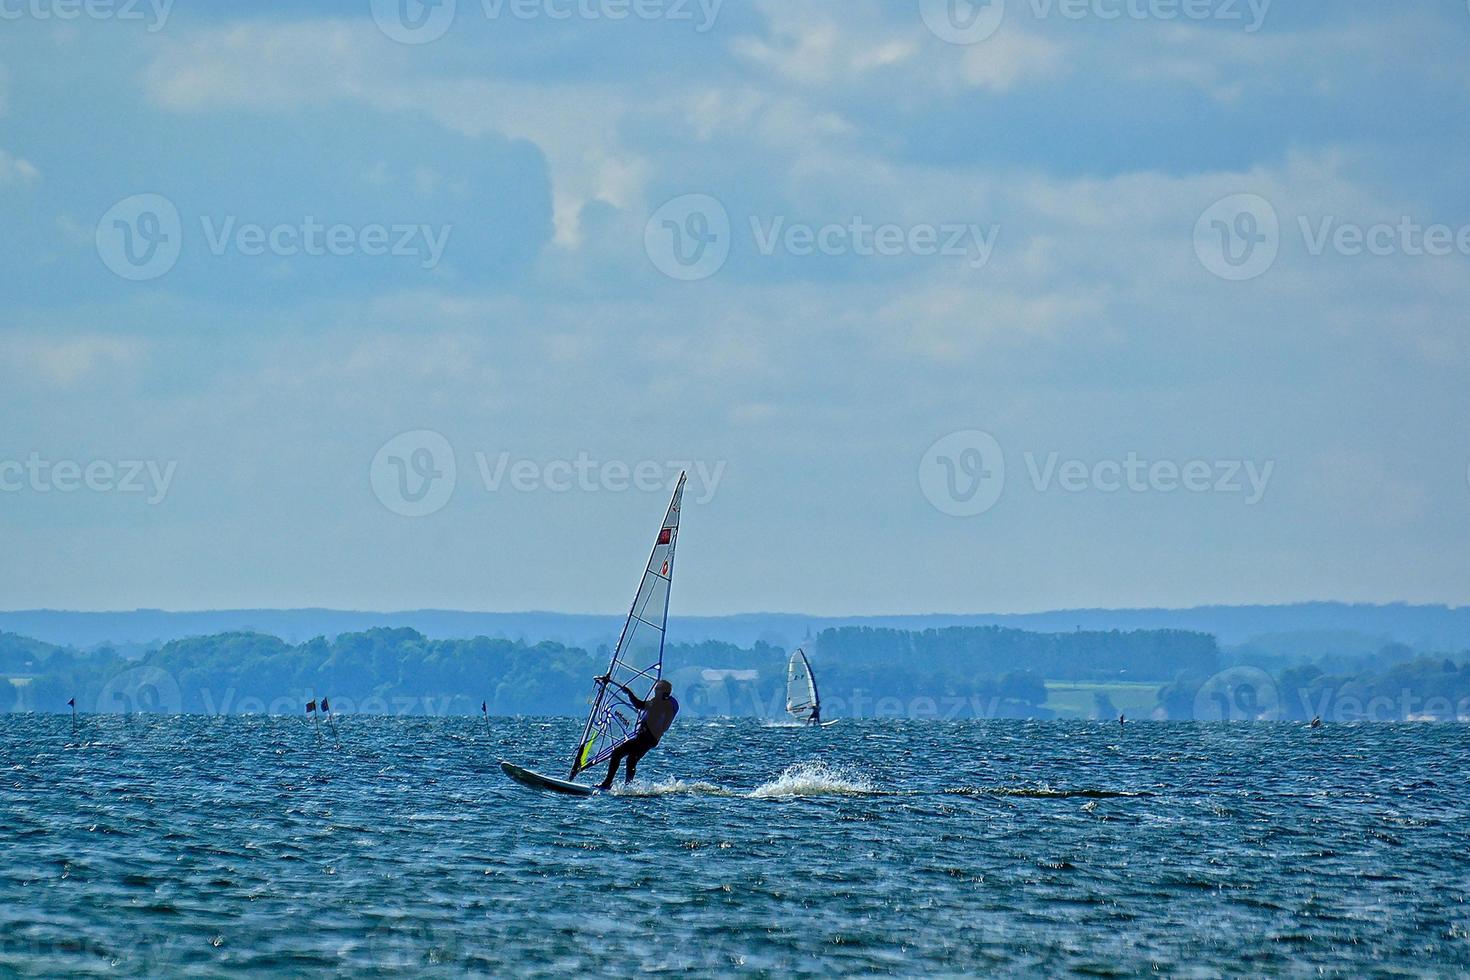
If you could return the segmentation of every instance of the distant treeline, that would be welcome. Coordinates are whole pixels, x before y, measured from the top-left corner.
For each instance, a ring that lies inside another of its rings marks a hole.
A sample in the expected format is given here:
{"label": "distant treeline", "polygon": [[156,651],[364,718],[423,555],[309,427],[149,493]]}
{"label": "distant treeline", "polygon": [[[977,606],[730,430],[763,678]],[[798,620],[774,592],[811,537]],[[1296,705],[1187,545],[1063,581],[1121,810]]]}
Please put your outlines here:
{"label": "distant treeline", "polygon": [[1198,675],[1182,677],[1160,690],[1160,713],[1169,718],[1306,721],[1315,718],[1333,722],[1428,720],[1470,720],[1470,657],[1463,653],[1456,658],[1422,657],[1394,662],[1401,649],[1391,646],[1383,649],[1379,664],[1348,671],[1334,670],[1335,658],[1326,659],[1323,666],[1304,665],[1273,672],[1241,665],[1207,678]]}
{"label": "distant treeline", "polygon": [[1220,651],[1212,635],[1178,630],[1116,631],[1076,631],[1068,633],[1037,633],[999,627],[955,627],[917,631],[848,627],[823,631],[816,647],[828,661],[856,667],[889,669],[907,663],[928,671],[996,675],[1022,668],[1050,680],[1084,681],[1129,680],[1170,680],[1182,673],[1212,673],[1219,668]]}
{"label": "distant treeline", "polygon": [[[1443,658],[1401,659],[1406,650],[1389,650],[1396,662],[1346,672],[1339,662],[1280,670],[1225,664],[1212,636],[1176,630],[1038,633],[995,627],[958,627],[919,631],[848,627],[826,630],[805,644],[814,664],[828,717],[1052,717],[1045,681],[1109,684],[1124,681],[1159,684],[1157,718],[1306,719],[1318,714],[1329,720],[1470,716],[1470,666]],[[486,638],[433,640],[410,628],[377,628],[294,644],[257,632],[233,632],[173,641],[136,656],[104,646],[85,652],[0,632],[0,711],[64,711],[73,696],[82,712],[294,713],[308,702],[328,696],[336,712],[431,715],[479,713],[482,704],[496,715],[580,715],[610,652],[562,645]],[[711,641],[668,646],[664,668],[690,714],[775,717],[783,715],[787,650],[760,642],[748,647]]]}
{"label": "distant treeline", "polygon": [[[484,706],[495,714],[581,714],[594,676],[606,667],[608,651],[500,639],[432,640],[409,628],[378,628],[294,645],[267,634],[236,632],[178,640],[130,658],[108,647],[83,652],[0,633],[0,710],[57,710],[75,695],[83,711],[292,712],[312,699],[328,696],[339,711],[416,714],[472,713]],[[825,631],[806,645],[816,667],[829,716],[878,714],[953,717],[996,716],[1047,717],[1045,679],[1133,678],[1166,680],[1182,670],[1213,670],[1219,653],[1210,636],[1174,631],[1041,634],[1009,629],[957,627],[913,633],[888,629],[844,628]],[[670,645],[665,666],[686,708],[696,714],[777,716],[783,712],[787,650],[758,642],[748,648],[710,640],[696,645]]]}

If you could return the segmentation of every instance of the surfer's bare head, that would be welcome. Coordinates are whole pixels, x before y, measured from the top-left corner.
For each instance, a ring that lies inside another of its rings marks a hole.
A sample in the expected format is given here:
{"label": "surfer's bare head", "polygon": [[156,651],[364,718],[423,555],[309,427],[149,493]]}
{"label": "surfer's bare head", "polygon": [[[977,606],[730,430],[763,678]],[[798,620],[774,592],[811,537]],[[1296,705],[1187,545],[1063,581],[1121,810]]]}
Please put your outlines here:
{"label": "surfer's bare head", "polygon": [[667,679],[660,679],[655,683],[654,688],[655,693],[661,697],[669,697],[672,692],[672,685]]}

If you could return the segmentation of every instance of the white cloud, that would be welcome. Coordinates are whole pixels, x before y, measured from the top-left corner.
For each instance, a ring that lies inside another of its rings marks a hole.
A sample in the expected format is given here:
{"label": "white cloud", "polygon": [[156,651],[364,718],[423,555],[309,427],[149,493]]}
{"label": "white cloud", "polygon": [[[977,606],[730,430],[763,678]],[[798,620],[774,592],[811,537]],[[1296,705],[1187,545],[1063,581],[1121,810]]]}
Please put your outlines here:
{"label": "white cloud", "polygon": [[873,16],[864,17],[857,3],[843,5],[840,18],[832,16],[830,8],[794,4],[789,2],[760,4],[768,25],[765,36],[741,36],[732,43],[733,52],[748,63],[770,71],[787,82],[803,85],[850,83],[872,73],[902,66],[913,61],[921,50],[917,26],[897,37]]}
{"label": "white cloud", "polygon": [[229,109],[285,110],[306,105],[352,100],[383,110],[425,115],[449,129],[472,136],[490,132],[535,143],[546,156],[552,179],[555,241],[573,247],[581,241],[581,210],[598,199],[622,208],[639,205],[648,164],[622,144],[618,131],[630,103],[617,88],[602,84],[532,84],[476,78],[447,80],[411,74],[402,47],[387,42],[368,21],[318,20],[286,24],[250,23],[193,33],[165,48],[147,68],[143,81],[155,103],[178,112]]}
{"label": "white cloud", "polygon": [[81,383],[100,380],[118,371],[130,371],[142,362],[145,351],[144,343],[136,338],[88,334],[55,339],[46,338],[30,332],[0,334],[0,376],[6,376],[14,386],[38,382],[54,387],[69,388]]}
{"label": "white cloud", "polygon": [[40,177],[40,171],[32,164],[24,159],[10,155],[4,150],[0,148],[0,186],[13,183],[32,182]]}
{"label": "white cloud", "polygon": [[1069,68],[1064,46],[1047,38],[1014,30],[1005,30],[982,43],[961,50],[958,76],[966,85],[996,93],[1006,92],[1021,82],[1064,74]]}

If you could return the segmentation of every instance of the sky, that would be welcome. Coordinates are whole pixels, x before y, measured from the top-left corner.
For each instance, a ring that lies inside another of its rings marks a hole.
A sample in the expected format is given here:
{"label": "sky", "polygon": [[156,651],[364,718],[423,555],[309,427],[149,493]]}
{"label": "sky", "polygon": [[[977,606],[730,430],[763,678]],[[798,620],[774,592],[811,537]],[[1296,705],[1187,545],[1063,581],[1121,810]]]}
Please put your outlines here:
{"label": "sky", "polygon": [[1341,600],[1464,603],[1470,598],[1470,187],[1470,6],[1457,0],[1404,4],[1246,0],[843,0],[478,0],[252,3],[2,0],[0,36],[0,608],[440,608],[614,612],[626,608],[678,470],[690,470],[672,607],[679,614],[785,611],[837,615]]}

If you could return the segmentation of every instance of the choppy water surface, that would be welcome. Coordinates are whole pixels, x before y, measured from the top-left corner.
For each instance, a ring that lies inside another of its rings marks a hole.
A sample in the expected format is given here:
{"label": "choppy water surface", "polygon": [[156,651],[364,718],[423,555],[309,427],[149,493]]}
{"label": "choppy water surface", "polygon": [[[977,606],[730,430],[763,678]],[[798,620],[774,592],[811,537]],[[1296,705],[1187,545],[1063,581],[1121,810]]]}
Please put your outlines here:
{"label": "choppy water surface", "polygon": [[683,720],[644,765],[637,793],[580,800],[530,792],[506,780],[495,763],[503,757],[560,775],[580,727],[574,720],[342,719],[320,739],[301,718],[85,718],[75,740],[66,717],[0,716],[0,974],[390,972],[446,967],[489,973],[596,971],[933,972],[1293,972],[1443,974],[1470,971],[1470,830],[1463,800],[1470,787],[1470,732],[1458,726],[1129,725],[1078,723],[845,722],[822,731]]}

